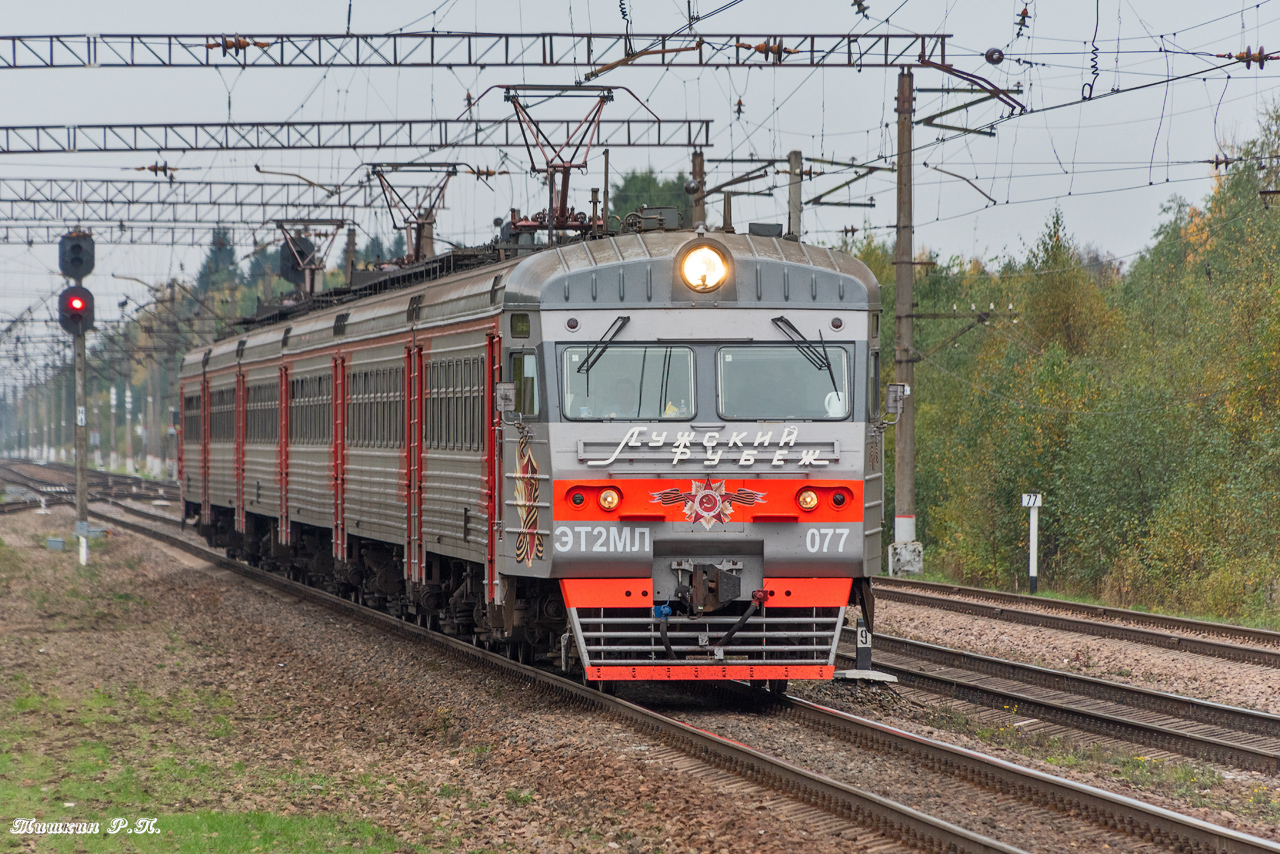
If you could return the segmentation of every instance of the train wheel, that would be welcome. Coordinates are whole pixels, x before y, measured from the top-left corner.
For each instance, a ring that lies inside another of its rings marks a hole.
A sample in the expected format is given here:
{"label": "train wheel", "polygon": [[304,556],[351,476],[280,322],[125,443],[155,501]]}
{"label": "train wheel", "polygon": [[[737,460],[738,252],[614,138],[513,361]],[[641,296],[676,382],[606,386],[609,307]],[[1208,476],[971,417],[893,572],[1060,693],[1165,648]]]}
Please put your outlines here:
{"label": "train wheel", "polygon": [[788,688],[788,680],[784,679],[767,680],[767,690],[771,693],[782,695],[786,693]]}

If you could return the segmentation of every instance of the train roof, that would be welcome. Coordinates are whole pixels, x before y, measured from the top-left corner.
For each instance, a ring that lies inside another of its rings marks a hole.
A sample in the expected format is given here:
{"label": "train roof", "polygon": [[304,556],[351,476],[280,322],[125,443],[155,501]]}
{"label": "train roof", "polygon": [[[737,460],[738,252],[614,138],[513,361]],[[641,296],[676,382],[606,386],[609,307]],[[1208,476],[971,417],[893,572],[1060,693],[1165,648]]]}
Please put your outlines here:
{"label": "train roof", "polygon": [[[708,304],[766,308],[831,308],[879,310],[880,286],[866,263],[837,250],[780,238],[714,232],[703,235],[686,230],[623,234],[556,246],[520,257],[430,278],[434,269],[444,272],[452,268],[435,259],[405,270],[391,271],[362,285],[371,295],[319,308],[312,304],[292,317],[285,311],[278,320],[189,353],[183,362],[184,373],[203,365],[213,370],[246,359],[264,358],[363,337],[492,315],[505,309],[603,309],[613,307],[669,309]],[[692,239],[714,240],[729,252],[734,267],[728,282],[718,290],[704,295],[688,290],[674,276],[675,256]]]}
{"label": "train roof", "polygon": [[[724,287],[712,293],[698,294],[683,286],[674,275],[675,256],[696,234],[689,231],[657,231],[620,235],[556,247],[529,257],[514,270],[506,287],[506,304],[545,308],[602,308],[608,305],[631,305],[641,308],[677,308],[701,303],[734,304],[743,307],[834,307],[872,311],[880,307],[879,284],[865,263],[840,251],[781,238],[713,232],[704,236],[728,249],[735,269]],[[797,272],[797,263],[810,269]]]}

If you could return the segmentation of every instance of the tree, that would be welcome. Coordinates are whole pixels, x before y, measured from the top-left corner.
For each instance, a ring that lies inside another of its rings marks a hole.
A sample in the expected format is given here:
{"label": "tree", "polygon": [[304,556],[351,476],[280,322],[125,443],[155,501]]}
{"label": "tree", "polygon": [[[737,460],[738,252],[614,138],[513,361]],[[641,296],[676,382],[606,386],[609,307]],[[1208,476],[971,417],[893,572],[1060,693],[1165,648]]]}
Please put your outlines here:
{"label": "tree", "polygon": [[197,289],[202,292],[243,283],[242,274],[237,262],[236,251],[231,239],[230,230],[224,227],[214,227],[210,246],[196,279]]}
{"label": "tree", "polygon": [[684,186],[687,179],[683,173],[679,173],[675,179],[665,181],[658,179],[650,169],[643,172],[632,171],[625,174],[620,184],[612,184],[610,190],[610,213],[621,218],[639,209],[642,204],[651,207],[668,206],[679,209],[684,227],[691,227],[691,197],[685,193]]}
{"label": "tree", "polygon": [[373,264],[382,261],[386,261],[390,256],[383,240],[380,236],[375,235],[370,237],[361,250],[357,254],[357,262],[363,264]]}
{"label": "tree", "polygon": [[252,283],[265,282],[270,282],[278,276],[280,253],[279,247],[262,250],[253,254],[249,261],[248,269],[246,277],[247,281]]}

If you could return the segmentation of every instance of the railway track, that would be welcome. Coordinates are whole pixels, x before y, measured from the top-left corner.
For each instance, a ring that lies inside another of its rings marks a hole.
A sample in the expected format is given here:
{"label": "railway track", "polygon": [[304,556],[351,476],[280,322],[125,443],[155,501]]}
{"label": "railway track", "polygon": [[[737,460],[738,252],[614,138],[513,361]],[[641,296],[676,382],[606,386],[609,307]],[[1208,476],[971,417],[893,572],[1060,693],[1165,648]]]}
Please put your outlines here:
{"label": "railway track", "polygon": [[26,510],[35,509],[50,503],[37,500],[19,500],[0,503],[0,515],[14,513]]}
{"label": "railway track", "polygon": [[[1016,708],[1018,715],[1241,769],[1280,775],[1280,716],[1185,697],[879,634],[876,638],[876,668],[895,675],[902,685],[992,708]],[[852,655],[840,656],[852,667]]]}
{"label": "railway track", "polygon": [[[877,600],[917,605],[1002,621],[1125,641],[1280,669],[1280,633],[1271,631],[1066,602],[931,583],[877,578],[875,586]],[[1270,647],[1252,645],[1259,643],[1274,644]],[[1149,629],[1126,623],[1141,623]]]}
{"label": "railway track", "polygon": [[[188,552],[215,565],[381,627],[437,645],[462,658],[503,671],[568,700],[614,715],[690,756],[767,787],[854,824],[867,827],[900,844],[923,850],[966,852],[1017,852],[1015,847],[778,758],[623,699],[616,698],[542,670],[515,663],[500,656],[271,573],[240,564],[172,532],[174,521],[117,503],[114,513],[93,512],[98,518]],[[779,713],[857,747],[913,762],[919,767],[953,780],[955,786],[981,787],[1043,810],[1074,817],[1095,830],[1099,828],[1125,839],[1136,837],[1173,851],[1239,852],[1280,854],[1280,845],[1120,796],[789,697],[779,697]]]}
{"label": "railway track", "polygon": [[[13,460],[5,460],[0,463],[0,477],[7,481],[16,483],[50,499],[74,498],[75,467],[59,463],[47,463],[43,465]],[[91,500],[97,498],[148,500],[178,500],[177,485],[148,480],[137,476],[90,470],[87,476]]]}
{"label": "railway track", "polygon": [[[217,566],[379,626],[439,646],[460,657],[501,670],[566,699],[624,719],[689,756],[778,791],[840,819],[874,829],[885,845],[892,841],[918,850],[1012,852],[1020,850],[965,828],[809,770],[657,712],[505,658],[285,578],[241,564],[174,532],[175,520],[113,502],[114,514],[91,510],[95,517],[175,547]],[[1178,851],[1261,852],[1280,854],[1280,845],[1079,784],[792,698],[776,698],[779,713],[858,748],[906,759],[931,772],[944,775],[962,785],[983,787],[1043,809],[1080,817],[1091,826],[1138,838]]]}

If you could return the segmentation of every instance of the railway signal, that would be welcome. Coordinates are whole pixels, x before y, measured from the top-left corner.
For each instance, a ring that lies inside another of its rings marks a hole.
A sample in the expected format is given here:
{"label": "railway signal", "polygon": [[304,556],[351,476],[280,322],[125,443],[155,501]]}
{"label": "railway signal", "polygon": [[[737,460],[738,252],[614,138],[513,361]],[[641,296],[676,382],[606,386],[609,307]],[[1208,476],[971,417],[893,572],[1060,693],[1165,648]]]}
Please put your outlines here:
{"label": "railway signal", "polygon": [[93,295],[89,290],[79,285],[66,288],[60,295],[58,302],[58,319],[62,328],[71,335],[82,335],[90,329],[94,328],[95,311]]}
{"label": "railway signal", "polygon": [[94,242],[92,236],[85,232],[73,231],[62,236],[59,242],[59,267],[63,275],[78,282],[91,273],[94,267]]}
{"label": "railway signal", "polygon": [[59,242],[59,267],[63,274],[77,283],[67,288],[58,297],[58,320],[63,329],[74,337],[74,357],[76,419],[74,428],[75,444],[77,533],[80,538],[80,563],[87,564],[88,517],[87,512],[87,467],[88,441],[86,407],[86,332],[94,327],[94,299],[92,293],[82,285],[82,280],[94,269],[94,240],[88,233],[77,230],[64,235]]}

